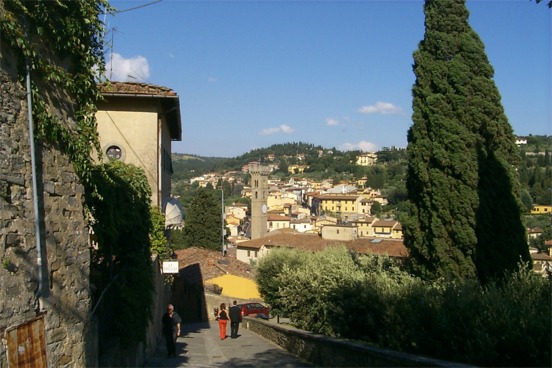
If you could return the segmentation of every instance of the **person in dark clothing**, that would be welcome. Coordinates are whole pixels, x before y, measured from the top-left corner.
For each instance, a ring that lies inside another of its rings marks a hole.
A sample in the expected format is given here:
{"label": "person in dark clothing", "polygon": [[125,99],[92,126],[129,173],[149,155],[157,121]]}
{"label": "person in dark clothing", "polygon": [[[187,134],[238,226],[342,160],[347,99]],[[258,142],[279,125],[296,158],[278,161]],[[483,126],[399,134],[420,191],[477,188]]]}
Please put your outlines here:
{"label": "person in dark clothing", "polygon": [[242,321],[241,310],[241,309],[238,305],[237,307],[237,303],[234,299],[233,304],[229,309],[229,315],[231,323],[231,338],[237,338],[238,336],[239,323]]}
{"label": "person in dark clothing", "polygon": [[176,340],[178,336],[180,336],[181,319],[179,315],[174,311],[174,307],[172,304],[168,304],[167,312],[162,316],[163,334],[166,341],[167,351],[168,357],[176,357]]}

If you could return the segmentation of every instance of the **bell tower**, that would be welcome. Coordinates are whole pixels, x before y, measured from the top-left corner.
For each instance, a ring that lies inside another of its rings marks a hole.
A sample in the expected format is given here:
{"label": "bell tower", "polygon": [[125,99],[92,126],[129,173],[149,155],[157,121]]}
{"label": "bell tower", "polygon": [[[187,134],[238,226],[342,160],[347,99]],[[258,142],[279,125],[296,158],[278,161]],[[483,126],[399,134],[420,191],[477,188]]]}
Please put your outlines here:
{"label": "bell tower", "polygon": [[268,167],[257,164],[250,164],[249,171],[251,175],[251,239],[256,239],[266,235],[267,231],[267,208],[268,186],[268,175],[270,171]]}

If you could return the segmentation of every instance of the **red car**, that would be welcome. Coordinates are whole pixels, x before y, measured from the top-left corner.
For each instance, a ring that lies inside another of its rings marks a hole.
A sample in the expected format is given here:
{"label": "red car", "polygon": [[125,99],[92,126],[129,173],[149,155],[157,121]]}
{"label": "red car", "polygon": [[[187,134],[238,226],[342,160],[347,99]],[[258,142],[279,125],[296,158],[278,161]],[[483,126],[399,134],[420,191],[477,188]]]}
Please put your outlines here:
{"label": "red car", "polygon": [[269,319],[269,315],[270,315],[268,307],[260,303],[253,302],[251,303],[238,304],[237,306],[240,307],[242,316],[255,315],[259,318],[268,319]]}

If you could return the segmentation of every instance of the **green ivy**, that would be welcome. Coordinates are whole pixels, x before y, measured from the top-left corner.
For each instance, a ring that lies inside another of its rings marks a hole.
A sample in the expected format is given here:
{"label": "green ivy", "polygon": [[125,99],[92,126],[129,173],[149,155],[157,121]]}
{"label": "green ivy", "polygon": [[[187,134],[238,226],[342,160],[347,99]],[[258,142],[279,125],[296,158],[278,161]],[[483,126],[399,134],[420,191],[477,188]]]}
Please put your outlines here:
{"label": "green ivy", "polygon": [[98,246],[93,251],[92,273],[95,277],[90,281],[101,290],[110,289],[111,298],[105,302],[107,309],[116,310],[118,315],[126,316],[122,318],[113,318],[110,325],[110,333],[119,337],[123,347],[130,347],[140,341],[145,342],[146,329],[151,320],[154,290],[151,262],[151,247],[154,225],[152,219],[151,192],[145,173],[141,168],[116,161],[111,163],[99,166],[92,170],[92,177],[99,195],[87,194],[87,199],[94,221],[93,228]]}
{"label": "green ivy", "polygon": [[151,209],[152,227],[153,225],[152,231],[150,235],[151,249],[152,253],[154,253],[158,255],[160,261],[167,260],[171,257],[172,252],[168,243],[167,238],[165,234],[165,217],[160,211],[158,207]]}
{"label": "green ivy", "polygon": [[[19,75],[23,84],[26,76],[26,65],[29,66],[33,104],[33,117],[37,137],[58,148],[69,156],[78,175],[85,184],[89,183],[94,149],[100,155],[99,142],[95,121],[96,103],[101,97],[96,82],[105,72],[105,63],[103,53],[103,46],[105,30],[100,18],[101,13],[112,11],[106,0],[52,1],[31,1],[12,0],[4,1],[0,10],[0,31],[2,43],[10,45],[18,54]],[[75,121],[68,121],[54,114],[48,107],[52,105],[52,98],[61,91],[75,100],[71,107]]]}
{"label": "green ivy", "polygon": [[[151,257],[152,250],[163,257],[168,253],[163,235],[164,218],[158,209],[151,209],[151,190],[144,172],[136,167],[118,162],[102,165],[95,165],[94,152],[102,159],[96,124],[96,103],[102,98],[96,83],[103,78],[105,70],[103,47],[105,30],[100,18],[103,13],[110,12],[111,8],[106,0],[84,0],[72,1],[50,0],[44,1],[0,0],[0,41],[14,50],[18,58],[17,65],[21,83],[25,85],[28,66],[31,78],[32,113],[37,142],[41,141],[67,155],[85,188],[85,202],[91,218],[97,247],[91,251],[91,284],[97,293],[95,302],[99,315],[106,311],[100,318],[101,330],[118,337],[123,347],[132,347],[139,341],[145,342],[146,330],[151,319],[154,290]],[[113,318],[112,310],[122,317]],[[105,294],[110,296],[102,299]]]}

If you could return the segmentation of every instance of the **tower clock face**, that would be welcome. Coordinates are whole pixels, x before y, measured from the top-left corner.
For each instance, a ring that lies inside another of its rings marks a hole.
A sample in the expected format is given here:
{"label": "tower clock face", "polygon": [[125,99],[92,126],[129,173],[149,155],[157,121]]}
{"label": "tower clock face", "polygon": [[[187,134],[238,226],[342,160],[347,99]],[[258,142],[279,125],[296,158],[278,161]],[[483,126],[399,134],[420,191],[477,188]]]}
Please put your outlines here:
{"label": "tower clock face", "polygon": [[266,204],[263,204],[261,208],[261,210],[263,214],[267,212],[267,208]]}

